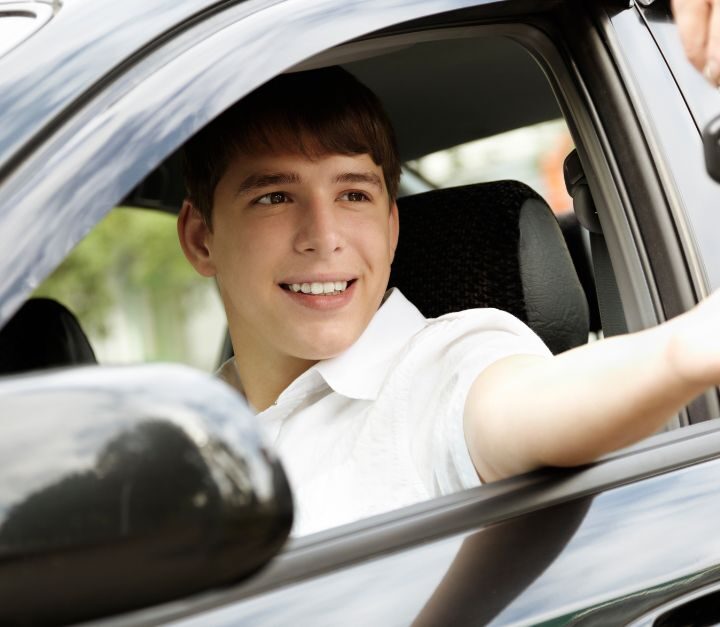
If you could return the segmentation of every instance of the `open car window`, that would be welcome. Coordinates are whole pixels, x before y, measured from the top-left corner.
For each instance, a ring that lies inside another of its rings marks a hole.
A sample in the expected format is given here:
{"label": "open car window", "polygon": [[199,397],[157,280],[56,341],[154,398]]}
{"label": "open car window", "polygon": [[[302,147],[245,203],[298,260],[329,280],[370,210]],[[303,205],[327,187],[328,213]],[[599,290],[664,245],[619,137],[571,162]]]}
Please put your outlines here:
{"label": "open car window", "polygon": [[180,362],[210,373],[217,367],[224,339],[225,317],[214,283],[203,279],[195,273],[182,254],[177,238],[175,216],[165,212],[118,207],[103,219],[34,293],[33,298],[54,298],[75,314],[89,339],[99,363],[109,365],[155,362]]}
{"label": "open car window", "polygon": [[[378,93],[396,124],[402,159],[435,189],[507,179],[526,183],[559,213],[568,213],[569,203],[562,176],[563,160],[574,148],[553,86],[529,50],[503,34],[476,32],[434,38],[367,54],[351,58],[343,65]],[[197,278],[180,255],[173,216],[182,198],[182,184],[178,155],[175,150],[122,201],[136,209],[116,209],[87,236],[67,260],[37,290],[36,295],[56,298],[77,314],[100,363],[133,363],[159,360],[184,362],[211,372],[218,364],[226,327],[212,280]],[[581,234],[579,254],[587,264],[587,245]],[[404,90],[394,89],[394,78],[399,75],[406,79]],[[307,67],[328,64],[332,58],[309,61]],[[475,86],[471,91],[464,77],[474,72]],[[443,101],[455,103],[444,108],[440,121],[437,116]],[[540,236],[532,245],[541,250],[545,245]],[[432,101],[422,108],[418,105],[423,96]],[[576,342],[587,342],[587,328]],[[500,74],[510,80],[494,82]],[[427,92],[429,78],[436,86]],[[485,84],[495,87],[488,95]],[[548,281],[539,281],[543,291]]]}
{"label": "open car window", "polygon": [[[101,363],[107,364],[165,360],[178,361],[211,371],[229,356],[224,317],[213,283],[196,275],[182,256],[177,243],[173,213],[178,211],[183,195],[179,157],[172,154],[124,200],[131,208],[115,208],[87,237],[34,294],[57,299],[77,315]],[[404,121],[416,101],[413,93],[402,102],[394,92],[386,89],[392,82],[382,54],[348,62],[345,66],[379,91],[399,127],[401,154],[411,156],[434,147],[443,149],[407,161],[406,187],[418,173],[413,190],[447,187],[485,181],[508,179],[526,182],[559,212],[571,209],[562,174],[562,162],[573,147],[566,125],[559,116],[558,104],[540,68],[520,46],[501,37],[473,37],[423,42],[387,55],[397,73],[408,77],[412,91],[422,89],[418,77],[422,63],[439,56],[448,58],[435,69],[436,93],[451,90],[468,92],[462,81],[463,72],[490,72],[489,78],[504,70],[518,77],[486,104],[479,95],[460,104],[456,121],[447,116],[449,127],[428,132],[429,119],[410,126]],[[525,103],[535,93],[534,101],[542,104],[529,111]],[[504,56],[509,68],[502,68]],[[119,232],[130,236],[118,239]]]}

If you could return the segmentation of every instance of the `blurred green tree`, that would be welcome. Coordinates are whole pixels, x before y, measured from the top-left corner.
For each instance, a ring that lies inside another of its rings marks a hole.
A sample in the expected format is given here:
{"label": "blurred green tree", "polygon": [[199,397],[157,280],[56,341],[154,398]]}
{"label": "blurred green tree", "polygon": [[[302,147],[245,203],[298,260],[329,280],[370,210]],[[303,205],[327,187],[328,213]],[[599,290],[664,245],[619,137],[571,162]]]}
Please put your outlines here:
{"label": "blurred green tree", "polygon": [[156,346],[153,357],[159,359],[182,359],[178,352],[176,335],[201,291],[200,287],[207,285],[207,280],[197,275],[184,257],[177,240],[174,216],[160,212],[119,207],[115,209],[82,241],[53,273],[36,291],[34,295],[55,298],[70,308],[77,316],[89,334],[96,337],[105,337],[109,331],[107,323],[114,308],[137,309],[140,301],[146,302],[154,314],[150,323]]}

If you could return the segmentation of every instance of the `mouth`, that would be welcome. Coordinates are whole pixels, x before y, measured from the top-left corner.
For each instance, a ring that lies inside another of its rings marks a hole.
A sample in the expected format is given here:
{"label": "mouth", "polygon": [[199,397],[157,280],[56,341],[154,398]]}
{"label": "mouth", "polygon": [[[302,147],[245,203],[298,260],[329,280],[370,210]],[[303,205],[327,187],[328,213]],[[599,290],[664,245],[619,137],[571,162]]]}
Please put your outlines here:
{"label": "mouth", "polygon": [[287,291],[312,296],[336,296],[342,294],[354,284],[357,279],[345,280],[314,282],[290,283],[281,283],[280,287]]}

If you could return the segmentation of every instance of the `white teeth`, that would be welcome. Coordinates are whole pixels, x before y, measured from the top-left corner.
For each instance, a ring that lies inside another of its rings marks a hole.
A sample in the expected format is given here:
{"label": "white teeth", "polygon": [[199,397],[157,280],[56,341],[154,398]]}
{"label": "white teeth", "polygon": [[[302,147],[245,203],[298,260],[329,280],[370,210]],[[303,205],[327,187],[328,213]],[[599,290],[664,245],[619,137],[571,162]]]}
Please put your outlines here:
{"label": "white teeth", "polygon": [[347,289],[348,281],[327,281],[329,282],[297,283],[289,284],[288,286],[290,290],[296,293],[301,292],[307,294],[319,295],[324,294],[333,294],[345,291]]}

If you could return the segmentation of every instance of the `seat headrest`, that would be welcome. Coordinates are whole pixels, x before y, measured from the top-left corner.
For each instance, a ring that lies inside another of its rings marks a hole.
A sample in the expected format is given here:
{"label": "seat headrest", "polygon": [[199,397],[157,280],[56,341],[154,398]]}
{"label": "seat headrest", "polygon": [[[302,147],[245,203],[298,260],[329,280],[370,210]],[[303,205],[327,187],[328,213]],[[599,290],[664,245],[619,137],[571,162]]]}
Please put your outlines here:
{"label": "seat headrest", "polygon": [[499,181],[431,191],[398,199],[401,235],[391,273],[390,286],[397,286],[428,318],[472,308],[492,307],[508,311],[529,325],[555,354],[586,342],[588,335],[588,305],[556,218],[542,198],[528,186],[516,181]]}
{"label": "seat headrest", "polygon": [[0,331],[0,374],[6,374],[71,365],[90,364],[97,363],[92,347],[75,316],[65,307],[56,301],[46,298],[34,298],[27,301]]}

